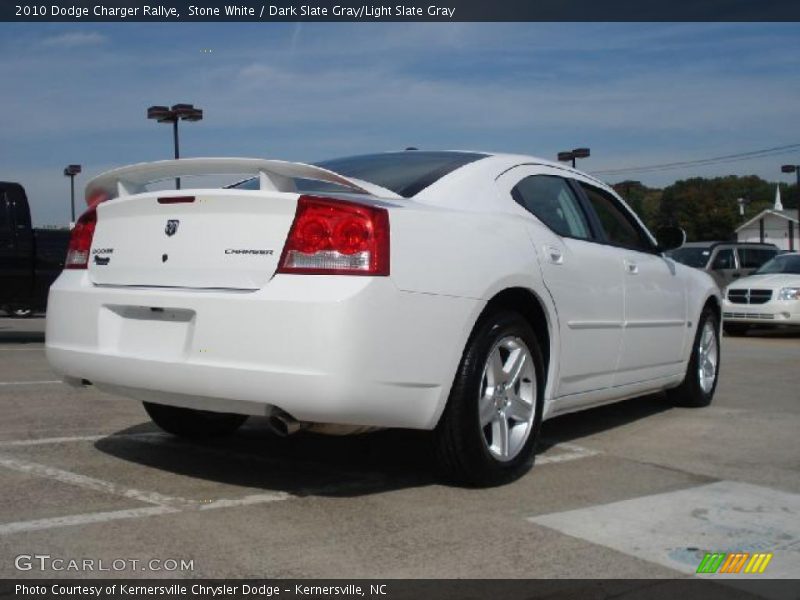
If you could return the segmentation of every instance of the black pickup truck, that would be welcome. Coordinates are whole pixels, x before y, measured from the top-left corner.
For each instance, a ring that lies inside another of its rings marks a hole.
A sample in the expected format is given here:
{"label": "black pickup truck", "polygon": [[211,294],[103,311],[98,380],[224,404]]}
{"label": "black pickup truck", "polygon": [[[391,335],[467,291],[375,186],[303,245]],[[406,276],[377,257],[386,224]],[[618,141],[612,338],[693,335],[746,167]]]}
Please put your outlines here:
{"label": "black pickup truck", "polygon": [[24,188],[16,183],[0,182],[0,308],[12,315],[20,317],[30,316],[35,311],[45,309],[49,287],[62,270],[70,235],[68,230],[32,229],[29,206]]}

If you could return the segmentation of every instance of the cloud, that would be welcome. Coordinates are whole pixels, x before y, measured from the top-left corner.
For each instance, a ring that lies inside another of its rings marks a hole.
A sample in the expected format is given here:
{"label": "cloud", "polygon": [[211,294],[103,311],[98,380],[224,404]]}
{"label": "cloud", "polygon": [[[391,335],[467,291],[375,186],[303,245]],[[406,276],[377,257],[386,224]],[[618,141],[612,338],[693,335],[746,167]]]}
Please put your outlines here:
{"label": "cloud", "polygon": [[103,44],[109,39],[107,37],[97,32],[69,32],[42,39],[42,45],[50,47],[69,48],[92,46]]}
{"label": "cloud", "polygon": [[[548,156],[569,147],[590,146],[594,155],[581,167],[598,170],[727,154],[797,141],[786,124],[800,119],[800,27],[796,24],[532,24],[444,23],[164,24],[94,24],[91,31],[73,26],[26,25],[0,36],[0,80],[11,82],[16,93],[0,96],[0,113],[16,115],[0,129],[0,162],[6,178],[22,180],[30,189],[39,223],[63,218],[64,164],[80,161],[88,172],[101,163],[122,164],[166,157],[171,151],[170,130],[145,119],[146,106],[188,101],[206,110],[203,122],[181,127],[182,150],[191,155],[255,155],[299,161],[410,146],[494,150]],[[775,178],[773,163],[753,161],[716,167],[724,172],[756,173]],[[666,183],[689,173],[674,171],[642,176],[644,183]]]}

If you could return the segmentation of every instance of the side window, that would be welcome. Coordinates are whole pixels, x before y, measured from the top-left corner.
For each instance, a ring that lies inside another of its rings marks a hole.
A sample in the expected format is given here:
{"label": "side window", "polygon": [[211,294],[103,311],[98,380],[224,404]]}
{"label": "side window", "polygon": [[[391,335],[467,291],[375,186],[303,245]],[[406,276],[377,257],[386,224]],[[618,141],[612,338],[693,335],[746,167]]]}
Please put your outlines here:
{"label": "side window", "polygon": [[612,244],[648,252],[652,251],[653,246],[631,217],[620,207],[615,199],[608,193],[580,182],[581,186],[585,192],[603,228],[608,242]]}
{"label": "side window", "polygon": [[711,268],[714,270],[731,269],[735,269],[735,263],[733,249],[722,249],[717,254],[714,260]]}
{"label": "side window", "polygon": [[585,239],[591,238],[591,234],[587,219],[579,202],[566,181],[560,177],[544,175],[537,175],[527,177],[519,182],[511,191],[512,198],[524,208],[533,214],[557,234],[564,236]]}

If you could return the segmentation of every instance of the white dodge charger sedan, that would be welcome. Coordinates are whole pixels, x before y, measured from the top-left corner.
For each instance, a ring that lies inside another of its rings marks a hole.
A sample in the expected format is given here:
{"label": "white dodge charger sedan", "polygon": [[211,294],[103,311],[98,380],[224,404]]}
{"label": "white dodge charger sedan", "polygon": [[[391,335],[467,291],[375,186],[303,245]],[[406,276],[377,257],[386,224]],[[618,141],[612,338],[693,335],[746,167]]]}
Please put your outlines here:
{"label": "white dodge charger sedan", "polygon": [[[712,399],[719,374],[721,305],[718,288],[707,274],[673,262],[662,253],[684,241],[681,230],[663,230],[658,242],[610,187],[579,171],[533,157],[472,152],[407,151],[342,158],[312,165],[272,160],[225,158],[187,159],[134,165],[110,171],[92,180],[85,190],[89,207],[73,229],[66,268],[50,290],[45,348],[51,365],[71,383],[91,382],[101,390],[143,401],[148,414],[161,428],[176,435],[198,437],[232,433],[250,415],[267,416],[275,429],[287,434],[301,429],[334,434],[358,433],[375,428],[429,429],[439,466],[450,480],[473,485],[492,485],[515,479],[531,465],[542,419],[662,390],[679,406],[706,406]],[[204,174],[249,176],[230,187],[152,191],[153,181]]]}
{"label": "white dodge charger sedan", "polygon": [[723,302],[724,331],[730,335],[744,335],[751,326],[772,326],[789,325],[800,326],[800,254],[788,253],[776,256],[764,264],[750,276],[738,280],[726,287]]}

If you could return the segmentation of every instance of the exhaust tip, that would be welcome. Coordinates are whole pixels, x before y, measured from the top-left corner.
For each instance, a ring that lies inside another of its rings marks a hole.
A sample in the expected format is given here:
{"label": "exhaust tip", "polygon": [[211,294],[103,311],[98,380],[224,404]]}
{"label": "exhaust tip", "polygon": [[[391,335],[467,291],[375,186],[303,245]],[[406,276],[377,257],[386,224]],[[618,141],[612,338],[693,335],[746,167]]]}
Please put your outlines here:
{"label": "exhaust tip", "polygon": [[299,422],[287,415],[274,414],[268,418],[268,423],[273,432],[282,437],[286,437],[299,431],[305,427],[304,423]]}
{"label": "exhaust tip", "polygon": [[278,435],[282,437],[286,437],[289,435],[288,428],[282,419],[276,416],[273,416],[268,419],[268,423],[271,430]]}

